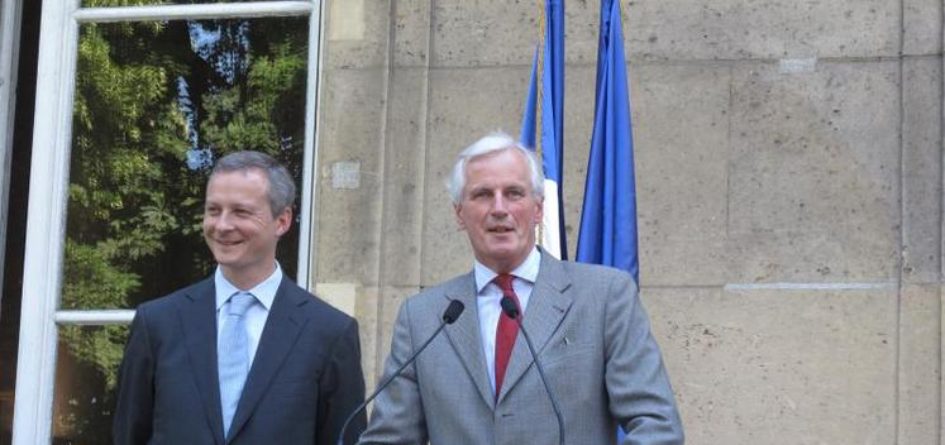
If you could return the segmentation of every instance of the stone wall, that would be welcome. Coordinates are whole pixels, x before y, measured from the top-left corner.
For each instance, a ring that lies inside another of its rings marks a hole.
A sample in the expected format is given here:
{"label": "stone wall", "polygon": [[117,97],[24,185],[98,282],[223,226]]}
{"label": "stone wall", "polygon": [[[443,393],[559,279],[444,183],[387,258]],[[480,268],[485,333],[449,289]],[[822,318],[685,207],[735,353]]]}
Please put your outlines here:
{"label": "stone wall", "polygon": [[[643,296],[670,371],[691,444],[938,444],[941,436],[942,294],[942,2],[927,0],[621,0],[634,121]],[[470,269],[472,256],[464,234],[457,230],[443,182],[455,154],[485,132],[500,128],[517,135],[534,45],[538,40],[539,0],[336,0],[327,2],[318,138],[315,241],[317,290],[325,297],[360,318],[365,369],[371,389],[389,347],[391,324],[401,300],[422,288]],[[570,253],[576,241],[593,107],[599,2],[567,0],[566,39],[565,195]]]}

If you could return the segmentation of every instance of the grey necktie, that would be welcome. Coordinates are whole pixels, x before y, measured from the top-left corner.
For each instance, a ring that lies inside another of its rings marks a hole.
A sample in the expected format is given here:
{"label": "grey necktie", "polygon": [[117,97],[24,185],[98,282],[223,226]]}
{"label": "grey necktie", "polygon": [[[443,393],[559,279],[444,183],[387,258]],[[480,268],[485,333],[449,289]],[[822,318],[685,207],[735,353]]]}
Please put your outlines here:
{"label": "grey necktie", "polygon": [[245,315],[246,311],[256,302],[256,298],[250,293],[238,292],[231,297],[229,303],[225,309],[227,312],[221,333],[218,354],[218,371],[224,432],[224,437],[227,436],[238,405],[249,369],[250,360],[249,353],[249,342],[246,328]]}

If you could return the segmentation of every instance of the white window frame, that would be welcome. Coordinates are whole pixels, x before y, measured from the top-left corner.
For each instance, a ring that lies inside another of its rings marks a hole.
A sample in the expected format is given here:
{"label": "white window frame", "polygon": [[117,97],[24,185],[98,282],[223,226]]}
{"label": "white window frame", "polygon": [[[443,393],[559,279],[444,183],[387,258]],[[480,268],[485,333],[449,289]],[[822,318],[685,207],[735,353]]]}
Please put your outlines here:
{"label": "white window frame", "polygon": [[249,18],[309,15],[309,26],[302,192],[300,206],[300,238],[297,282],[309,289],[313,281],[314,257],[312,250],[315,183],[313,175],[317,168],[315,132],[322,34],[323,0],[276,1],[108,8],[81,8],[80,0],[46,0],[42,8],[31,170],[19,344],[12,444],[17,445],[47,444],[51,442],[54,389],[59,325],[89,325],[128,324],[134,316],[134,310],[60,310],[67,196],[79,27],[81,23],[178,19]]}

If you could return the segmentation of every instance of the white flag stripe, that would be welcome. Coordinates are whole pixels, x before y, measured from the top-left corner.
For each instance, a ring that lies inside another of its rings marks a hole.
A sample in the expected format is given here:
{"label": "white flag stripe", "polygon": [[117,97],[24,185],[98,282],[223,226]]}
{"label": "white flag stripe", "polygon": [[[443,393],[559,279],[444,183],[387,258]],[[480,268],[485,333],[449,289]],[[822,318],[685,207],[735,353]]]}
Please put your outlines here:
{"label": "white flag stripe", "polygon": [[540,244],[544,250],[556,258],[561,260],[561,253],[565,247],[560,245],[560,229],[558,219],[560,208],[560,204],[558,201],[558,184],[550,179],[545,179],[544,186],[544,195],[543,216]]}

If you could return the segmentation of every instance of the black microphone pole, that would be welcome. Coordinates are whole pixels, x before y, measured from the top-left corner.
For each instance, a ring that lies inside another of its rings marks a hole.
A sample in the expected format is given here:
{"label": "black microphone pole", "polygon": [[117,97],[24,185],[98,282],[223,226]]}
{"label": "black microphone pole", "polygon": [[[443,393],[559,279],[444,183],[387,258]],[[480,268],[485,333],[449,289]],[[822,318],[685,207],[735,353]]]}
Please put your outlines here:
{"label": "black microphone pole", "polygon": [[525,329],[521,318],[519,309],[512,299],[504,295],[500,301],[500,304],[505,315],[515,320],[526,341],[529,350],[532,356],[542,382],[545,388],[552,405],[558,425],[559,439],[559,445],[565,444],[563,418],[558,404],[545,376],[544,371],[529,335]]}
{"label": "black microphone pole", "polygon": [[443,313],[442,320],[435,332],[392,374],[380,385],[376,388],[374,392],[350,414],[344,423],[337,441],[337,445],[344,445],[344,441],[345,433],[349,425],[358,414],[365,409],[368,404],[375,398],[397,377],[402,373],[405,368],[415,361],[421,352],[437,337],[447,324],[451,324],[457,320],[464,310],[464,304],[458,300],[451,300],[447,308]]}

